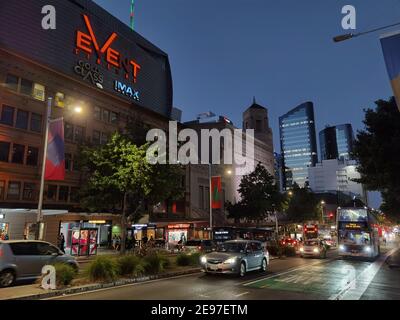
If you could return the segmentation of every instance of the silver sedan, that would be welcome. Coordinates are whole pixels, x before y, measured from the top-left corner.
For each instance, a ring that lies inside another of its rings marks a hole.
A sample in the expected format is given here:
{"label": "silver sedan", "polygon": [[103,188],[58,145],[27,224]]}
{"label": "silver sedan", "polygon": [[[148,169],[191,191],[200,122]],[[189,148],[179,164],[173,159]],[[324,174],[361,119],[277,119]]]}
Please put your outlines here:
{"label": "silver sedan", "polygon": [[226,241],[217,248],[216,251],[202,256],[200,259],[202,271],[206,273],[236,274],[242,277],[249,271],[258,270],[265,272],[269,263],[269,256],[268,252],[260,241],[246,240],[234,240],[230,241]]}

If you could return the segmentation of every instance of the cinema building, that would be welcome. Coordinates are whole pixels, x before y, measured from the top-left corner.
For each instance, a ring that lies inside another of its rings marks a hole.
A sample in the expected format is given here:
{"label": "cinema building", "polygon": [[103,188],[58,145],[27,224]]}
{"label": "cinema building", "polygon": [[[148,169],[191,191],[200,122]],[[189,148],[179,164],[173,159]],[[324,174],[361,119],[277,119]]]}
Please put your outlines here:
{"label": "cinema building", "polygon": [[[69,236],[80,229],[97,230],[98,242],[109,243],[113,233],[118,232],[119,217],[108,213],[86,214],[79,206],[78,193],[82,180],[77,159],[79,146],[84,142],[95,145],[104,144],[113,132],[124,129],[130,119],[144,123],[147,127],[167,128],[172,110],[172,81],[168,55],[90,0],[37,0],[33,1],[3,1],[0,6],[0,213],[0,234],[7,235],[11,239],[31,238],[31,225],[35,222],[42,164],[47,98],[52,97],[51,119],[63,117],[64,121],[66,177],[64,181],[45,182],[44,203],[45,240],[55,243],[58,235],[62,231]],[[42,8],[46,5],[53,5],[57,13],[56,30],[46,30],[42,29]],[[185,201],[175,204],[175,213],[185,212]],[[83,110],[80,114],[74,112],[78,106]],[[153,227],[148,229],[156,234],[157,230]]]}

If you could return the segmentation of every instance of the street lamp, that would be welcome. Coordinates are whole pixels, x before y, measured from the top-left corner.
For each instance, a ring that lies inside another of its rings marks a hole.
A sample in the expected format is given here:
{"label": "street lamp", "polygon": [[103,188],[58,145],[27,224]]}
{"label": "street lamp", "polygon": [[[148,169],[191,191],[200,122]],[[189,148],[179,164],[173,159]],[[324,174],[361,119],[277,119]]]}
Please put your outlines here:
{"label": "street lamp", "polygon": [[385,29],[399,25],[400,25],[400,23],[396,23],[394,24],[393,24],[382,27],[376,28],[368,31],[352,34],[354,33],[351,33],[335,36],[333,39],[334,42],[340,42],[353,38],[363,35],[371,33]]}
{"label": "street lamp", "polygon": [[[51,120],[51,116],[52,110],[51,110],[53,98],[48,96],[46,113],[45,130],[45,136],[42,163],[41,179],[40,184],[39,197],[37,215],[36,239],[41,241],[43,234],[43,223],[42,225],[43,215],[42,211],[43,203],[44,183],[46,163],[48,143],[49,125]],[[73,112],[78,114],[83,112],[82,106],[76,106],[73,108]]]}
{"label": "street lamp", "polygon": [[323,224],[324,220],[324,209],[325,201],[323,200],[320,202],[321,206],[321,221]]}

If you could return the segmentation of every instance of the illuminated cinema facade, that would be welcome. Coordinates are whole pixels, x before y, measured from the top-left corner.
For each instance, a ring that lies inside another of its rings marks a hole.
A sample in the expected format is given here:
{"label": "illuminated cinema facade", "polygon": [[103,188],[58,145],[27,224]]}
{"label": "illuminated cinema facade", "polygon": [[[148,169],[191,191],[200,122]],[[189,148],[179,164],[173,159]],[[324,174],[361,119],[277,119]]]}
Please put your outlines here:
{"label": "illuminated cinema facade", "polygon": [[[80,212],[78,194],[79,187],[82,183],[77,158],[80,143],[104,144],[113,132],[124,129],[131,118],[144,123],[147,127],[167,128],[172,109],[172,79],[168,55],[90,0],[37,0],[32,1],[1,1],[0,6],[0,208],[0,232],[7,232],[10,238],[21,237],[29,232],[28,222],[22,224],[14,221],[13,212],[27,210],[36,211],[39,191],[43,149],[47,98],[53,97],[52,118],[64,118],[66,176],[64,181],[46,182],[44,193],[44,209],[54,213],[51,217],[52,223],[45,232],[45,239],[55,243],[61,222],[85,223],[89,225],[90,218]],[[43,30],[42,25],[42,6],[53,5],[57,13],[55,30]],[[114,231],[110,229],[116,219],[108,215],[97,215],[95,221],[111,227],[104,231],[109,239]],[[83,110],[81,115],[73,114],[72,109],[79,104]]]}

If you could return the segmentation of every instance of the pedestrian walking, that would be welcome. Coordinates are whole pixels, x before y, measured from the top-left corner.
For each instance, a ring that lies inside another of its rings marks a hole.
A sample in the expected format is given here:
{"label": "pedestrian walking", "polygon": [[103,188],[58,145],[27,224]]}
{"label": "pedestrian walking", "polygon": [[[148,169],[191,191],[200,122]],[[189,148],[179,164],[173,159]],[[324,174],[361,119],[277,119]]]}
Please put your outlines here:
{"label": "pedestrian walking", "polygon": [[59,248],[64,254],[65,252],[65,238],[62,232],[60,235],[60,239]]}

